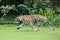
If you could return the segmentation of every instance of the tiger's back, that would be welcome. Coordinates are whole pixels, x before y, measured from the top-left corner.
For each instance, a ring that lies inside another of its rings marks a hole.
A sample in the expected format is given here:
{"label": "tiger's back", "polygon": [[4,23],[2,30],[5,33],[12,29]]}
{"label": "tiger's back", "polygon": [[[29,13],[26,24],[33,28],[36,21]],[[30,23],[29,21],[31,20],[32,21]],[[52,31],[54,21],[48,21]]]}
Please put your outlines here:
{"label": "tiger's back", "polygon": [[39,15],[21,15],[16,18],[18,18],[25,19],[23,20],[30,21],[34,19],[34,18],[38,20],[39,19],[41,21],[46,20],[44,19],[48,19],[46,17]]}

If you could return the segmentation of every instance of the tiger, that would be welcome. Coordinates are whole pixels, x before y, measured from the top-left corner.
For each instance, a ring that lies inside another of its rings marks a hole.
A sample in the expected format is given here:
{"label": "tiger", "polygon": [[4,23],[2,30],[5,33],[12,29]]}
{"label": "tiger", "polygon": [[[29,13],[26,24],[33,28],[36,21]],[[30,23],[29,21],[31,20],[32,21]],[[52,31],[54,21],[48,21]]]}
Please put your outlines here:
{"label": "tiger", "polygon": [[[19,22],[20,21],[22,21],[22,23],[16,28],[19,29],[24,26],[26,25],[24,24],[29,24],[32,28],[34,31],[40,30],[39,29],[41,25],[41,23],[44,23],[50,26],[52,29],[53,31],[55,28],[55,26],[49,21],[47,17],[41,15],[35,14],[33,15],[19,15],[18,18],[17,16],[15,20]],[[34,27],[34,23],[36,23],[36,28]]]}

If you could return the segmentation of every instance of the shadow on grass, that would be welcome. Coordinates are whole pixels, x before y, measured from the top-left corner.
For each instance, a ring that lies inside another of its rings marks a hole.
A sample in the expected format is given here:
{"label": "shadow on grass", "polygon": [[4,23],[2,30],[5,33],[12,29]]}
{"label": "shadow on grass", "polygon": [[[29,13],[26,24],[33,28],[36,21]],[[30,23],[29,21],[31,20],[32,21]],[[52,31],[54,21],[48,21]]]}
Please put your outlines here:
{"label": "shadow on grass", "polygon": [[[37,31],[33,31],[33,30],[17,30],[18,32],[37,32]],[[39,30],[38,31],[39,31]]]}

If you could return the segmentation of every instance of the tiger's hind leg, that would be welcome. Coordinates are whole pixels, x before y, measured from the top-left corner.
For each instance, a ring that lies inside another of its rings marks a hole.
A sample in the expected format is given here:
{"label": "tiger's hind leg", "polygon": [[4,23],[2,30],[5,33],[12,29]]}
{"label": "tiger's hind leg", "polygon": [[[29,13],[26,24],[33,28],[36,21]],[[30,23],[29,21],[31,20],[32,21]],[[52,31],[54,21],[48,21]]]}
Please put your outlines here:
{"label": "tiger's hind leg", "polygon": [[52,30],[55,30],[55,28],[53,24],[47,19],[43,22],[46,24],[50,26]]}
{"label": "tiger's hind leg", "polygon": [[35,27],[33,26],[33,22],[31,21],[30,20],[29,24],[32,28],[34,32]]}
{"label": "tiger's hind leg", "polygon": [[37,22],[37,26],[36,24],[37,27],[33,30],[35,31],[39,30],[41,22]]}
{"label": "tiger's hind leg", "polygon": [[31,21],[30,20],[29,25],[32,27],[33,31],[37,31],[38,30],[40,26],[40,21],[37,25],[37,27],[34,26],[33,21]]}

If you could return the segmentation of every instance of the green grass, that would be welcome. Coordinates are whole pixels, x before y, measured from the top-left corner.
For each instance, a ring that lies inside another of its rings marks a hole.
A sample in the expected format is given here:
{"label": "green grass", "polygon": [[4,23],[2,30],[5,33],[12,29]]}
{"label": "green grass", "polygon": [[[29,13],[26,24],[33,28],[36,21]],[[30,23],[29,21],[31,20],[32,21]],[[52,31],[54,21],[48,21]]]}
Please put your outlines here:
{"label": "green grass", "polygon": [[60,40],[60,28],[56,28],[55,31],[53,31],[48,27],[40,27],[40,30],[38,31],[32,31],[32,28],[28,26],[26,26],[18,30],[16,29],[18,25],[12,24],[8,24],[4,25],[0,25],[0,40]]}

